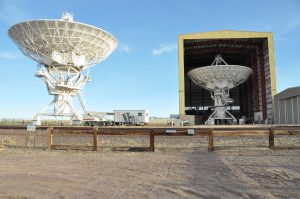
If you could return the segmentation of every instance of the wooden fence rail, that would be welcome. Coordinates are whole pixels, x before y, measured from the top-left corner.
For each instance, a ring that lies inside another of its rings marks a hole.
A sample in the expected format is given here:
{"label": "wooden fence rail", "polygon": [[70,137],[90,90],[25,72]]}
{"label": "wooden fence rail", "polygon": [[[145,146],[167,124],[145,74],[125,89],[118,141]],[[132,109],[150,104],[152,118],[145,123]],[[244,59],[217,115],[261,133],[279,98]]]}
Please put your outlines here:
{"label": "wooden fence rail", "polygon": [[[76,135],[85,134],[94,136],[93,137],[93,150],[96,151],[98,150],[98,130],[99,129],[95,128],[91,130],[68,130],[54,129],[53,127],[49,127],[47,131],[48,131],[48,149],[51,150],[62,146],[66,147],[66,145],[63,145],[53,144],[53,136],[56,135],[63,135],[61,134],[69,135],[71,134]],[[70,147],[74,147],[74,145],[69,145]]]}
{"label": "wooden fence rail", "polygon": [[[173,129],[177,132],[168,134],[166,133],[166,129],[160,128],[94,128],[91,132],[91,129],[81,129],[79,130],[75,128],[48,127],[48,149],[51,150],[58,147],[65,146],[66,148],[66,145],[58,145],[53,143],[53,136],[59,134],[64,135],[79,134],[77,135],[84,134],[93,134],[93,150],[97,151],[98,143],[98,136],[105,135],[120,135],[145,136],[149,136],[149,151],[155,152],[155,136],[189,136],[187,133],[187,129]],[[208,132],[206,129],[197,129],[199,130],[194,130],[194,136],[207,136]],[[67,147],[76,147],[78,146],[70,145]]]}
{"label": "wooden fence rail", "polygon": [[287,128],[289,129],[281,128],[248,128],[244,129],[240,128],[236,129],[232,128],[192,128],[193,134],[187,134],[191,128],[144,128],[146,127],[138,128],[127,128],[129,127],[121,128],[82,128],[70,127],[66,128],[58,127],[48,127],[48,148],[51,150],[61,145],[53,145],[53,136],[56,134],[89,134],[93,135],[93,150],[97,151],[98,145],[98,136],[105,135],[124,135],[145,136],[149,136],[149,151],[155,152],[155,136],[206,136],[208,139],[208,150],[213,152],[214,148],[214,138],[217,137],[242,136],[268,136],[269,140],[269,148],[274,150],[275,146],[274,141],[276,135],[300,135],[300,128]]}

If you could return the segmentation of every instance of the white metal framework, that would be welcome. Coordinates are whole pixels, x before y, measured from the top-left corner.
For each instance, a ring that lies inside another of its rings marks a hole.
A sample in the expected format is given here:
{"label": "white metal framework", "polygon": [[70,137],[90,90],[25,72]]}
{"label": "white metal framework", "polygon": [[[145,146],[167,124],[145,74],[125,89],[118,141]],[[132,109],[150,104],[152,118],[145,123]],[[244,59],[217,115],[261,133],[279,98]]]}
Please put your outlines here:
{"label": "white metal framework", "polygon": [[74,22],[71,14],[67,13],[59,20],[35,20],[22,22],[11,27],[8,32],[9,36],[24,54],[39,63],[36,76],[44,80],[47,86],[49,95],[54,95],[53,101],[46,107],[36,114],[35,119],[39,121],[39,116],[60,116],[69,117],[74,120],[81,120],[81,117],[75,110],[72,103],[72,97],[78,96],[84,112],[86,112],[85,106],[80,93],[86,83],[91,80],[87,69],[108,57],[117,47],[117,40],[109,33],[99,28],[78,22]]}
{"label": "white metal framework", "polygon": [[231,124],[237,121],[235,117],[227,111],[227,106],[232,103],[233,103],[233,99],[229,98],[229,91],[233,88],[246,81],[252,73],[252,69],[248,67],[237,65],[228,65],[221,56],[222,55],[217,55],[211,66],[200,67],[192,70],[187,73],[189,77],[195,84],[208,90],[211,92],[211,97],[214,101],[214,111],[206,122],[206,124],[215,124],[215,120],[226,120]]}

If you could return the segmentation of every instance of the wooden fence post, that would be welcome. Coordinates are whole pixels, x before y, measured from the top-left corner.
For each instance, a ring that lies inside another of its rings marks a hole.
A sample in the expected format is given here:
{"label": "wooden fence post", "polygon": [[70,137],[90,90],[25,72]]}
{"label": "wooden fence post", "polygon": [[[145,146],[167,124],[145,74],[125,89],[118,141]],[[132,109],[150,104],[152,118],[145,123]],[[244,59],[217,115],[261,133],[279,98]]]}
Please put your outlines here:
{"label": "wooden fence post", "polygon": [[98,127],[97,127],[93,129],[93,150],[96,151],[98,150],[98,135],[97,137],[98,131]]}
{"label": "wooden fence post", "polygon": [[155,151],[155,146],[154,142],[155,140],[154,135],[154,131],[152,130],[150,130],[150,151],[153,152]]}
{"label": "wooden fence post", "polygon": [[25,139],[26,149],[28,146],[29,136],[29,132],[27,130],[26,132]]}
{"label": "wooden fence post", "polygon": [[274,149],[274,130],[275,129],[271,128],[269,130],[269,149]]}
{"label": "wooden fence post", "polygon": [[53,127],[50,127],[47,129],[48,133],[48,150],[52,150],[53,138]]}
{"label": "wooden fence post", "polygon": [[214,130],[210,129],[208,131],[208,151],[213,151],[214,150],[213,146],[214,142],[213,131]]}

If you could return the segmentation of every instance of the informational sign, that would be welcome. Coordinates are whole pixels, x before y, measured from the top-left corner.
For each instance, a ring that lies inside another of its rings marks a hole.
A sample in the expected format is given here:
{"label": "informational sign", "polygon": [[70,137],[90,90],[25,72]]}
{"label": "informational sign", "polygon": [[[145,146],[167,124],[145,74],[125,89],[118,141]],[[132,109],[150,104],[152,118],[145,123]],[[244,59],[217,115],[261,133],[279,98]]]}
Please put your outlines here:
{"label": "informational sign", "polygon": [[33,147],[35,150],[36,140],[36,125],[32,124],[28,124],[30,125],[27,125],[27,130],[25,138],[26,145],[26,149],[29,145],[31,141],[32,143],[32,138],[33,140]]}
{"label": "informational sign", "polygon": [[194,135],[194,129],[187,129],[188,136],[189,135]]}
{"label": "informational sign", "polygon": [[168,134],[175,134],[176,133],[176,129],[167,129],[165,132]]}
{"label": "informational sign", "polygon": [[30,124],[28,125],[27,126],[27,131],[31,132],[35,132],[36,130],[36,125]]}

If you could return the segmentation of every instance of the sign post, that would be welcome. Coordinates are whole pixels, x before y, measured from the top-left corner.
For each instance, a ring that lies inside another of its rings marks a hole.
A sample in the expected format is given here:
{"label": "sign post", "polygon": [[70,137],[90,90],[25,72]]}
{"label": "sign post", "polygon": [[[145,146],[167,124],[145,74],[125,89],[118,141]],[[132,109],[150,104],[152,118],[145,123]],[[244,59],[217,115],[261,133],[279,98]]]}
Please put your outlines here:
{"label": "sign post", "polygon": [[36,140],[36,125],[32,124],[28,124],[27,126],[26,139],[25,137],[26,143],[26,149],[28,146],[29,139],[30,137],[30,133],[33,133],[33,146],[35,150]]}

